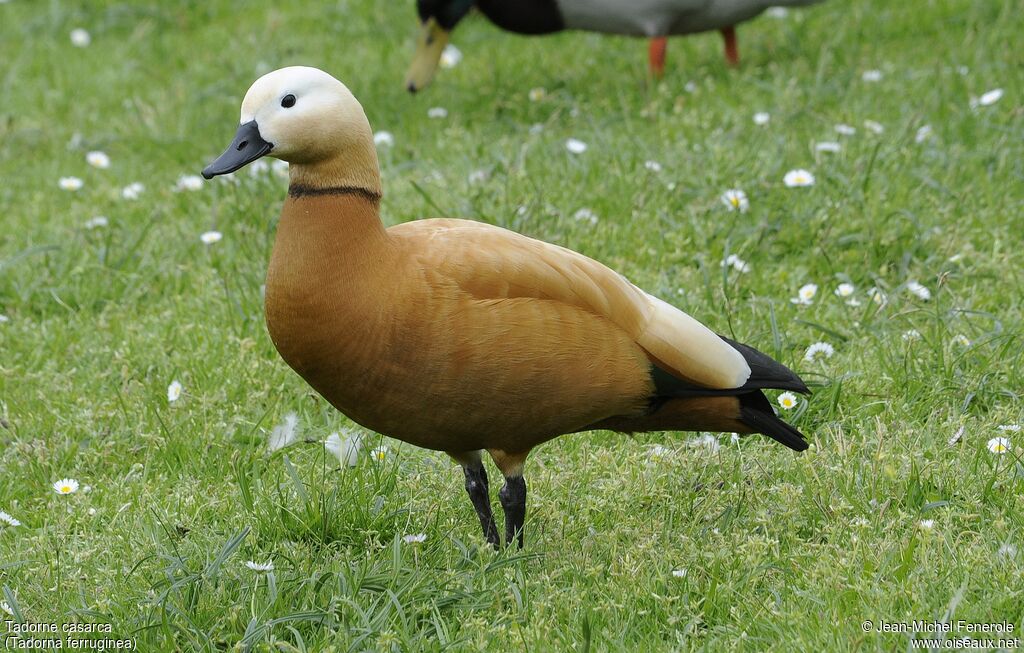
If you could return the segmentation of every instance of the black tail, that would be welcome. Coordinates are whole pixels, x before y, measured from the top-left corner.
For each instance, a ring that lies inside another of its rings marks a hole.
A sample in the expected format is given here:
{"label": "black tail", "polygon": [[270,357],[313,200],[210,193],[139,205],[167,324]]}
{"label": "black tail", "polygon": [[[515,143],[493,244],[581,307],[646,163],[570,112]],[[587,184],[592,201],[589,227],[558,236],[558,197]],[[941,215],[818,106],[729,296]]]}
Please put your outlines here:
{"label": "black tail", "polygon": [[802,433],[776,416],[773,408],[763,393],[759,391],[739,395],[740,409],[740,421],[755,431],[763,434],[786,446],[795,451],[803,451],[807,449],[808,445]]}

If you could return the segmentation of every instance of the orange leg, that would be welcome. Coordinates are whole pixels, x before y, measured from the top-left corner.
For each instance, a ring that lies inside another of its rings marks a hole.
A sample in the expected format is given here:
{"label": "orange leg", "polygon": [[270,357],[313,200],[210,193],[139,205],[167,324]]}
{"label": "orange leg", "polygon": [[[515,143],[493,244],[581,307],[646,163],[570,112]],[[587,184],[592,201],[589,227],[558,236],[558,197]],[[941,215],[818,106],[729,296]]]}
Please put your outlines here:
{"label": "orange leg", "polygon": [[734,67],[739,65],[739,56],[735,30],[735,26],[732,26],[721,29],[725,44],[725,58],[729,65]]}
{"label": "orange leg", "polygon": [[649,62],[651,73],[657,78],[663,77],[666,56],[667,44],[667,37],[658,37],[651,39],[649,47]]}

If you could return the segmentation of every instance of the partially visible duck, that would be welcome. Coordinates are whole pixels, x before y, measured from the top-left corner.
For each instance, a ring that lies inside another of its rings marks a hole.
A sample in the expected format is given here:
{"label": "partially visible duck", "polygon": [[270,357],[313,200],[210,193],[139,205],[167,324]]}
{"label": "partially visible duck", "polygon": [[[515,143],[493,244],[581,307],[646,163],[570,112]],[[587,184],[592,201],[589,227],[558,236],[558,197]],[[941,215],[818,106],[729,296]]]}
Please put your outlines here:
{"label": "partially visible duck", "polygon": [[545,34],[566,30],[581,30],[635,36],[650,37],[649,64],[653,74],[659,76],[663,73],[667,46],[667,36],[689,34],[713,30],[720,30],[725,40],[725,55],[729,65],[738,65],[739,58],[735,26],[758,15],[772,5],[797,6],[814,4],[822,0],[417,0],[417,8],[422,25],[413,61],[406,78],[406,87],[411,93],[423,89],[431,82],[452,29],[475,6],[494,24],[505,30],[528,35]]}
{"label": "partially visible duck", "polygon": [[627,432],[687,430],[763,433],[798,452],[808,447],[800,432],[777,418],[762,389],[808,390],[795,373],[751,347],[721,337],[682,311],[642,291],[616,272],[581,254],[484,223],[449,219],[418,220],[385,229],[379,215],[381,183],[371,129],[360,104],[341,82],[315,68],[290,66],[257,79],[244,97],[239,128],[229,148],[202,172],[206,178],[234,171],[265,155],[289,161],[290,179],[266,279],[265,313],[270,336],[284,360],[338,410],[365,427],[421,447],[446,452],[463,467],[467,490],[489,543],[499,545],[481,453],[486,449],[506,479],[499,495],[505,514],[506,541],[522,543],[526,501],[523,467],[532,448],[559,435],[597,429]]}

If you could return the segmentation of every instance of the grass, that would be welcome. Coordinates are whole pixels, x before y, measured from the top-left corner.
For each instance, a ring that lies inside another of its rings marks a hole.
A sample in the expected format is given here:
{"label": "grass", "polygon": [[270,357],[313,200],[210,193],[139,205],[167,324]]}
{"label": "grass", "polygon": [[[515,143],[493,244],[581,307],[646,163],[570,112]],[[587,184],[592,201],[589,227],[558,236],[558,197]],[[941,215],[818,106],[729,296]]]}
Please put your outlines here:
{"label": "grass", "polygon": [[[862,621],[953,620],[1024,623],[1021,435],[997,427],[1022,422],[1023,70],[1015,53],[1023,21],[1012,1],[830,2],[741,27],[741,68],[725,69],[716,34],[671,40],[666,79],[649,83],[643,41],[580,33],[533,40],[500,33],[481,19],[468,20],[455,34],[466,59],[416,97],[401,90],[415,22],[411,4],[348,0],[291,10],[270,2],[12,2],[0,5],[0,180],[0,314],[0,507],[24,523],[0,530],[0,583],[10,608],[24,620],[110,623],[114,636],[135,637],[141,650],[796,650],[907,649],[909,634],[863,633]],[[483,542],[458,470],[446,457],[366,435],[390,448],[385,460],[340,471],[318,443],[333,431],[353,428],[282,363],[265,333],[260,292],[285,182],[271,172],[174,192],[179,175],[195,174],[229,142],[244,89],[262,72],[297,62],[322,67],[344,80],[361,100],[375,129],[394,132],[395,144],[381,153],[387,223],[439,215],[480,219],[583,251],[713,326],[774,355],[813,382],[815,395],[789,415],[815,447],[799,457],[761,437],[689,448],[690,435],[595,433],[562,438],[538,449],[529,462],[528,547],[495,554]],[[290,411],[298,414],[305,444],[267,456],[266,433]],[[736,186],[751,197],[749,213],[727,213],[718,196]],[[780,181],[792,167],[812,170],[816,185],[790,190]],[[971,110],[968,99],[998,86],[1007,90],[1000,102]],[[832,291],[843,280],[856,284],[860,307],[847,307]],[[812,306],[796,306],[788,300],[810,281],[821,286]],[[816,363],[802,358],[815,341],[830,342],[836,355]],[[58,497],[49,486],[64,476],[92,489]],[[78,50],[67,38],[75,26],[90,30],[92,45]],[[1011,452],[993,456],[985,443],[1000,434],[1011,438]],[[745,275],[719,265],[732,252],[751,264]],[[87,167],[86,151],[107,151],[110,169]],[[82,190],[65,193],[56,182],[69,174],[84,179]],[[122,199],[120,189],[135,181],[147,187],[136,201]],[[928,302],[905,290],[911,279],[932,290]],[[182,398],[169,404],[166,388],[176,378],[185,386]],[[274,561],[272,574],[254,574],[245,561]],[[841,140],[841,153],[815,152],[820,140]],[[577,157],[563,147],[570,136],[590,145]],[[198,236],[213,228],[224,240],[207,247]],[[599,216],[596,225],[572,218],[583,207]],[[883,289],[889,300],[879,307],[864,293]],[[84,228],[96,214],[110,217],[106,228]],[[854,137],[835,134],[837,122],[858,127]],[[431,106],[447,107],[446,120],[427,118]],[[426,542],[409,546],[401,536],[423,532]],[[753,125],[754,111],[770,112],[769,125]],[[918,144],[914,134],[927,123],[934,135]],[[861,81],[867,69],[881,69],[881,82]],[[863,128],[865,119],[885,125],[879,136]]]}

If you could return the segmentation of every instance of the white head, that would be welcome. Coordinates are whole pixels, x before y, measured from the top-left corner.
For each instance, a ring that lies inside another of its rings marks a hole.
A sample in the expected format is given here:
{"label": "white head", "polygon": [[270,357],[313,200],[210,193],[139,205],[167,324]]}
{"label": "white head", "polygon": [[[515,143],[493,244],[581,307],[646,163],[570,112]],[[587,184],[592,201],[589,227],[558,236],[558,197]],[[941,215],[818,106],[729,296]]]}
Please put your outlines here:
{"label": "white head", "polygon": [[[354,158],[352,150],[373,149],[372,132],[361,105],[345,85],[324,71],[312,67],[294,66],[271,71],[254,82],[243,99],[240,116],[240,126],[234,140],[224,154],[202,172],[207,178],[231,172],[264,155],[272,156],[294,164],[310,166],[337,159]],[[373,162],[376,169],[375,152]]]}

